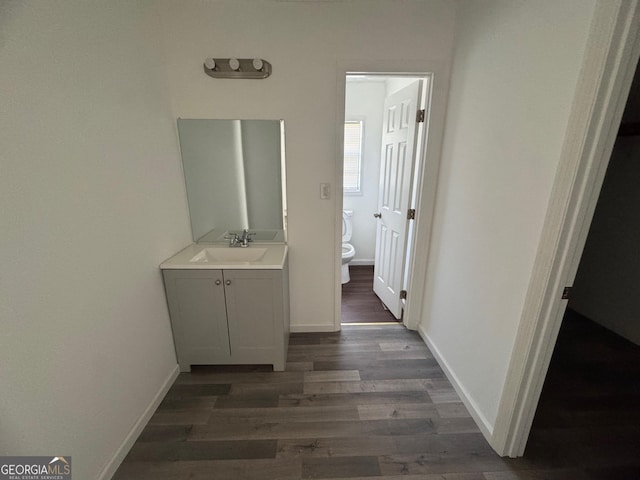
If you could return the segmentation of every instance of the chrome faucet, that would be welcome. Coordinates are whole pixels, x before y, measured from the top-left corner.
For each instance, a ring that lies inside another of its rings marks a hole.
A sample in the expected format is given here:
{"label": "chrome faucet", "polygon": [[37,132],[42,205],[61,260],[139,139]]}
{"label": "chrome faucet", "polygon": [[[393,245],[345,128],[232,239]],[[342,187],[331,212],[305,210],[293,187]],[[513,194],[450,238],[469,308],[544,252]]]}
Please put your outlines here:
{"label": "chrome faucet", "polygon": [[237,233],[228,233],[230,234],[224,236],[224,240],[225,239],[229,240],[229,247],[236,247],[240,246],[239,240],[240,241],[239,237]]}
{"label": "chrome faucet", "polygon": [[243,247],[247,247],[249,246],[249,242],[253,241],[251,237],[256,234],[254,233],[256,232],[250,232],[246,229],[244,229],[240,238],[239,236],[240,246]]}
{"label": "chrome faucet", "polygon": [[245,248],[249,246],[249,242],[253,241],[251,237],[256,234],[254,232],[250,232],[245,228],[240,236],[238,233],[231,232],[223,238],[229,240],[229,247],[245,247]]}

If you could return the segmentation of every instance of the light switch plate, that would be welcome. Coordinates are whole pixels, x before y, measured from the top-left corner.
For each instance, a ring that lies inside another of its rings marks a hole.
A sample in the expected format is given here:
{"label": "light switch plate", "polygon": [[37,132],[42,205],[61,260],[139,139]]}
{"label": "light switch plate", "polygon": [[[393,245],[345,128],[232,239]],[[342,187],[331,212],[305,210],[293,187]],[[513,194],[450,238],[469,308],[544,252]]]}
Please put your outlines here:
{"label": "light switch plate", "polygon": [[326,200],[330,198],[330,184],[328,183],[321,183],[320,186],[320,198],[324,200]]}

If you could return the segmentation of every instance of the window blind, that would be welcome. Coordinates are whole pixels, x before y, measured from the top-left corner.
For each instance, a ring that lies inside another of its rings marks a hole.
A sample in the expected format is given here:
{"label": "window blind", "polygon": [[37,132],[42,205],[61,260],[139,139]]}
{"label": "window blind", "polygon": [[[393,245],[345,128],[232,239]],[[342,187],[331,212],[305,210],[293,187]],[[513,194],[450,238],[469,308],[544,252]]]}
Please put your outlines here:
{"label": "window blind", "polygon": [[361,191],[362,149],[362,139],[363,121],[346,121],[344,127],[344,162],[343,185],[343,191],[347,193],[358,193]]}

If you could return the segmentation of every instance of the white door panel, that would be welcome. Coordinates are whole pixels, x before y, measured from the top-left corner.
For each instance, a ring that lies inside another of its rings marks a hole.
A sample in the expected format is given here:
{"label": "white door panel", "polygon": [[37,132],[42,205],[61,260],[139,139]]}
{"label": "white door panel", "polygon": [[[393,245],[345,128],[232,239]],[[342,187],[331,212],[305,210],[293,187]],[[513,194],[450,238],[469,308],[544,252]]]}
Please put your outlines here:
{"label": "white door panel", "polygon": [[418,107],[421,82],[417,81],[385,98],[384,129],[381,150],[383,160],[380,173],[378,211],[381,215],[378,219],[376,242],[374,279],[374,291],[396,318],[400,319],[402,308],[400,293],[404,274],[408,224],[407,213],[410,204],[412,174],[415,155],[416,126],[416,114]]}

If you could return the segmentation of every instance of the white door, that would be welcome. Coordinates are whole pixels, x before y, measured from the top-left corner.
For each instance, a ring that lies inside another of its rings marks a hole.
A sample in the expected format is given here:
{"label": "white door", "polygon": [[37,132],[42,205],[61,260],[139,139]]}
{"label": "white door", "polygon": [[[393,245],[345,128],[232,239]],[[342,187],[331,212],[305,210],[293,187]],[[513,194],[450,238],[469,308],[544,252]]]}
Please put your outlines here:
{"label": "white door", "polygon": [[407,216],[410,203],[412,176],[415,153],[417,122],[416,120],[421,82],[418,80],[386,98],[383,127],[378,209],[375,215],[378,219],[377,224],[374,277],[374,291],[391,312],[397,319],[401,319],[402,303],[400,297],[404,275],[408,220]]}

